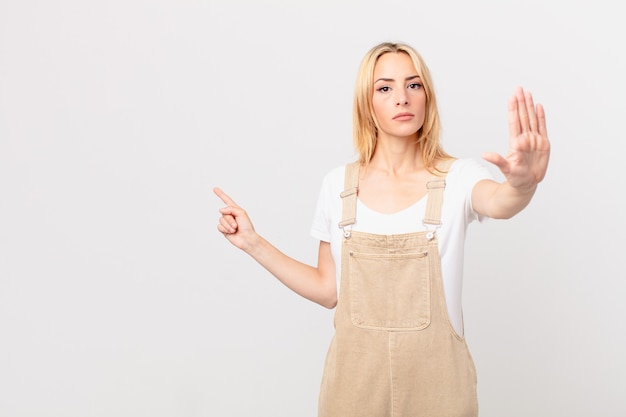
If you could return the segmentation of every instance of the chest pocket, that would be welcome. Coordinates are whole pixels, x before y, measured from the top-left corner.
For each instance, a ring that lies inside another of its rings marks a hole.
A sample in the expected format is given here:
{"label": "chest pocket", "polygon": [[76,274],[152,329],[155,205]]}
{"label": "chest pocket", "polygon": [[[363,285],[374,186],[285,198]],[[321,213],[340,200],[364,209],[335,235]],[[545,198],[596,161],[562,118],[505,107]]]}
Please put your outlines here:
{"label": "chest pocket", "polygon": [[427,250],[417,251],[409,253],[366,253],[354,251],[349,251],[349,276],[351,312],[351,319],[353,324],[358,327],[370,329],[407,331],[425,329],[430,323],[430,262]]}

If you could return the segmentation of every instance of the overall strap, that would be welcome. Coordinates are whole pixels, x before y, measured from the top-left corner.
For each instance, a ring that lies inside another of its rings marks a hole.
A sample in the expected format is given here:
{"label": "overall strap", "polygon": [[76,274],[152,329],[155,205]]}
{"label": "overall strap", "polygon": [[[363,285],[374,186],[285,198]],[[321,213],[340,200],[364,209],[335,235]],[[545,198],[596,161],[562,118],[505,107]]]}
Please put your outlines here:
{"label": "overall strap", "polygon": [[349,237],[349,231],[345,231],[345,227],[353,225],[356,221],[356,210],[358,186],[358,180],[360,163],[358,161],[346,165],[344,185],[344,190],[339,194],[342,199],[342,220],[338,223],[339,228],[343,229],[345,237]]}
{"label": "overall strap", "polygon": [[427,190],[428,194],[427,199],[427,204],[423,221],[423,224],[427,225],[440,226],[441,224],[441,210],[443,202],[443,195],[446,183],[445,180],[447,173],[451,165],[455,160],[451,158],[443,161],[436,166],[442,172],[441,176],[433,175],[431,179],[427,183]]}
{"label": "overall strap", "polygon": [[[425,225],[441,226],[441,210],[443,202],[443,195],[446,183],[445,179],[448,169],[455,160],[450,158],[438,164],[437,168],[444,172],[440,175],[433,175],[427,183],[427,204],[423,221]],[[344,228],[353,225],[356,221],[356,212],[358,185],[358,178],[360,165],[358,161],[346,165],[344,185],[344,190],[340,194],[342,201],[342,220],[338,223],[339,228],[344,229],[344,236],[349,237],[350,232]]]}

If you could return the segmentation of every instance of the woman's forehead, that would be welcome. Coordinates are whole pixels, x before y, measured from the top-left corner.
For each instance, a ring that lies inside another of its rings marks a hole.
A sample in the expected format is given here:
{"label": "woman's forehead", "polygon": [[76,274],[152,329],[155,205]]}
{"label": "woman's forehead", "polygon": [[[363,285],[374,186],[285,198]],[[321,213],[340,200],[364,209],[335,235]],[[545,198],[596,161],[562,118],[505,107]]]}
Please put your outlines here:
{"label": "woman's forehead", "polygon": [[417,71],[411,58],[408,54],[400,52],[399,53],[389,52],[380,56],[375,64],[374,71],[375,79],[382,77],[383,78],[389,78],[394,79],[401,74],[402,78],[407,76],[416,75]]}

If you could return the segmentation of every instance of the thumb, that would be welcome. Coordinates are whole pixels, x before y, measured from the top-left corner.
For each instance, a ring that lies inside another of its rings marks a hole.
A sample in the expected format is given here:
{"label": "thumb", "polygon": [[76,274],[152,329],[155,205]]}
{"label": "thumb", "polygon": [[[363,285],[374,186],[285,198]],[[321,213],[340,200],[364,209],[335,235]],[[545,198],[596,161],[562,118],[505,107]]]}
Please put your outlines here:
{"label": "thumb", "polygon": [[499,154],[492,152],[484,152],[481,156],[484,160],[492,164],[497,166],[503,174],[507,174],[509,170],[509,165],[506,159]]}

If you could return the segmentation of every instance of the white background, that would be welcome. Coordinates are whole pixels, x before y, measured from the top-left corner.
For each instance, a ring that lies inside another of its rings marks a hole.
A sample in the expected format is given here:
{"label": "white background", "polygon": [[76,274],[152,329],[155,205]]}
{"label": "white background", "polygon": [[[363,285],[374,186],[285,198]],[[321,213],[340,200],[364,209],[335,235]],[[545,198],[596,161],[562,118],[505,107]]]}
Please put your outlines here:
{"label": "white background", "polygon": [[385,40],[408,42],[421,52],[433,74],[444,126],[444,147],[455,156],[479,158],[482,151],[507,152],[506,100],[518,84],[530,90],[546,108],[553,151],[549,172],[530,206],[514,219],[471,226],[468,238],[464,301],[467,339],[477,365],[481,416],[624,417],[626,283],[623,156],[625,93],[624,25],[616,2],[514,1],[216,1],[212,0],[0,1],[0,417],[174,416],[314,416],[325,353],[332,334],[332,313],[290,292],[250,258],[230,245],[215,229],[221,202],[210,191],[218,185],[249,211],[258,231],[289,255],[314,264],[318,244],[308,233],[322,176],[333,167],[352,160],[351,111],[354,80],[360,59],[371,46]]}

